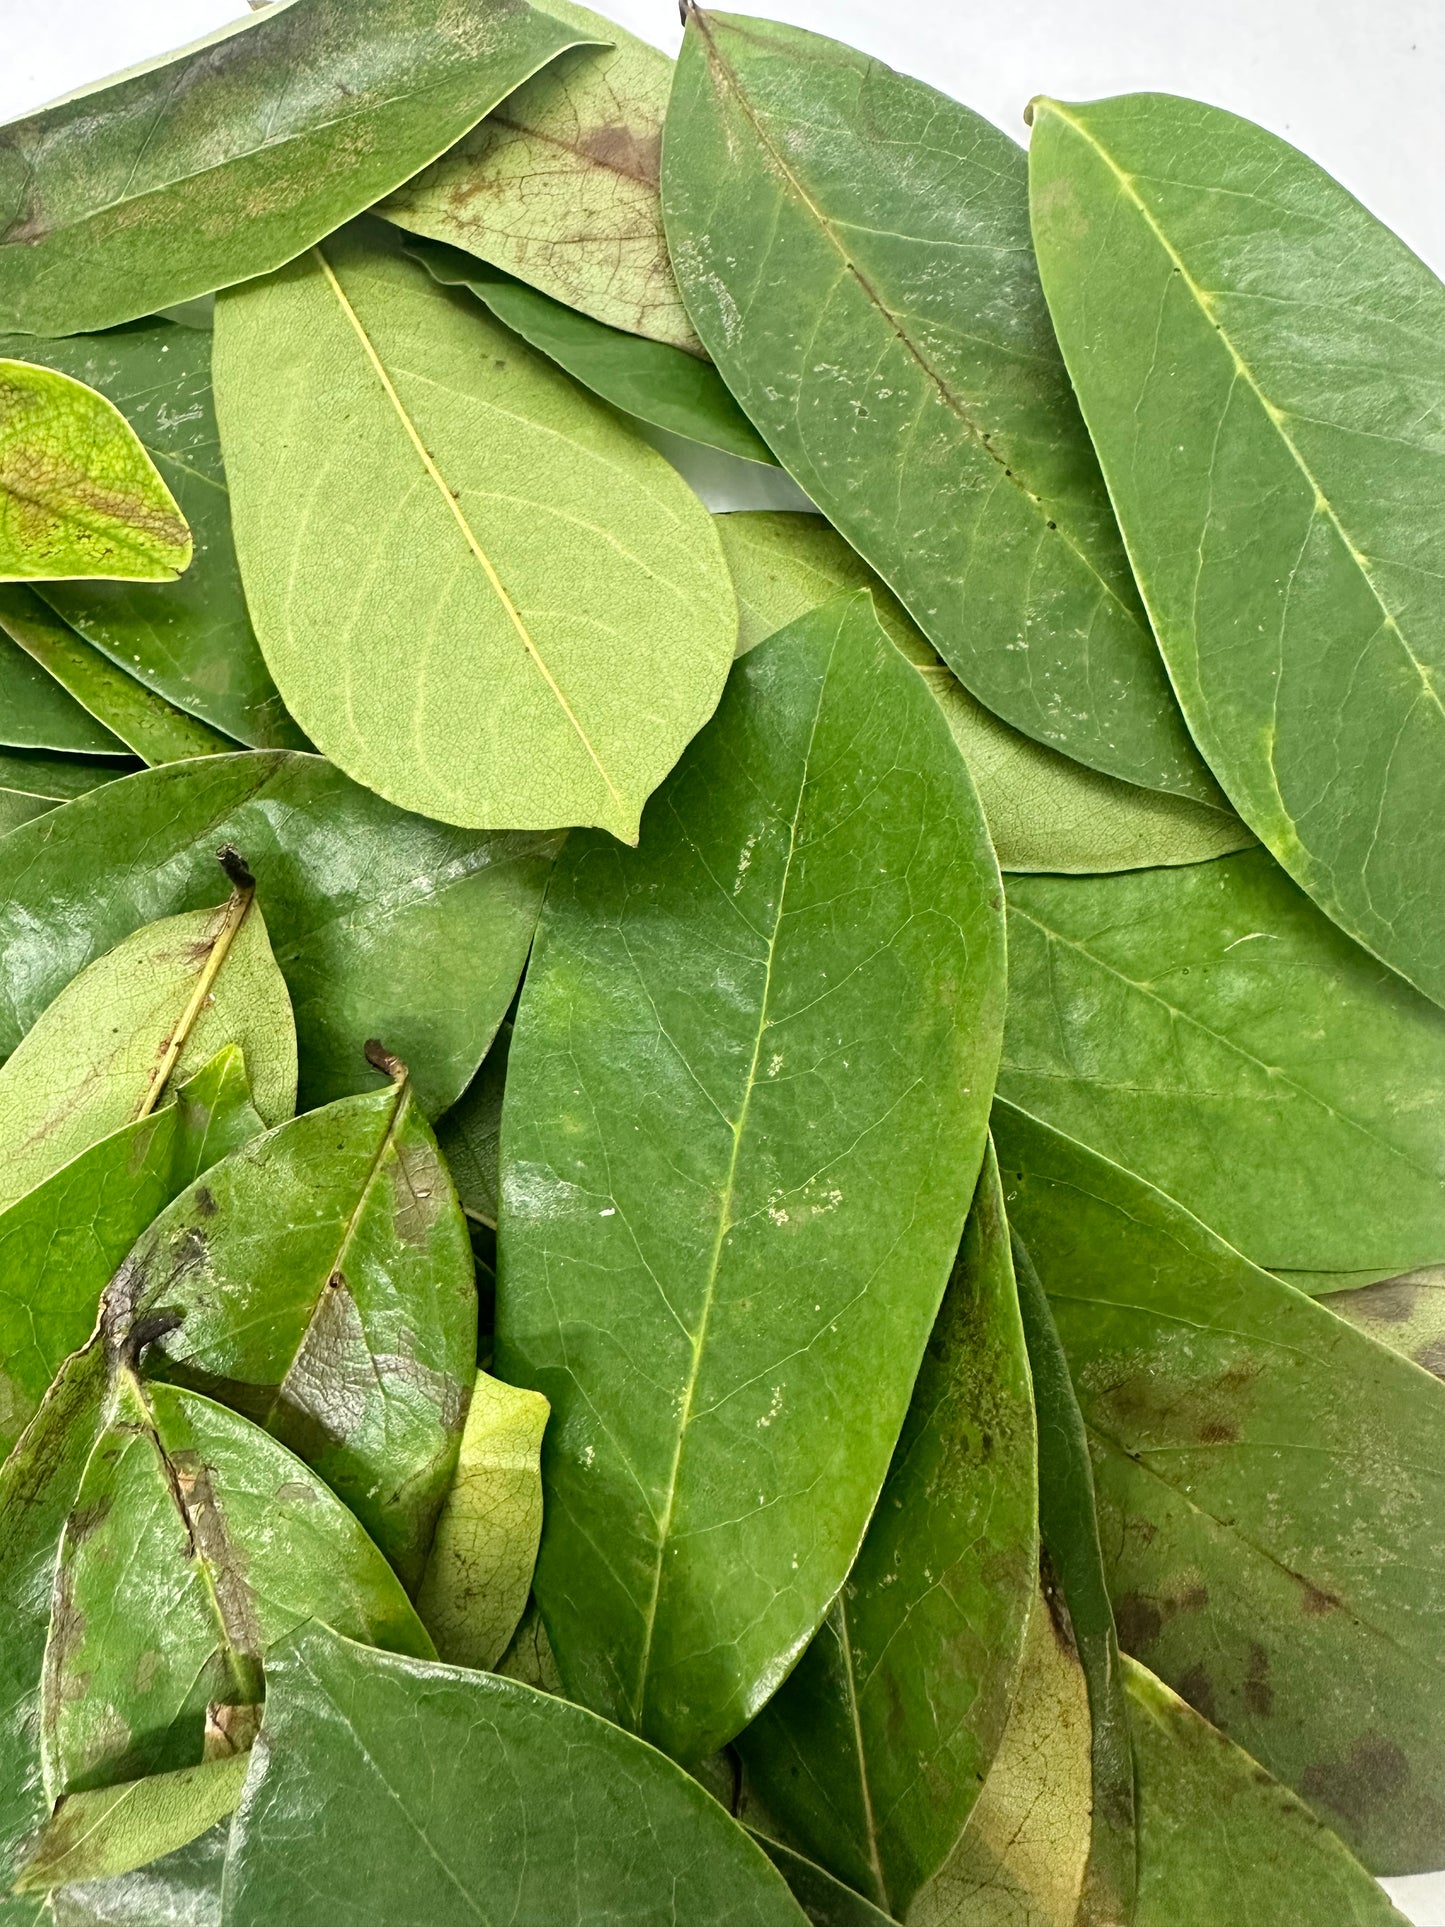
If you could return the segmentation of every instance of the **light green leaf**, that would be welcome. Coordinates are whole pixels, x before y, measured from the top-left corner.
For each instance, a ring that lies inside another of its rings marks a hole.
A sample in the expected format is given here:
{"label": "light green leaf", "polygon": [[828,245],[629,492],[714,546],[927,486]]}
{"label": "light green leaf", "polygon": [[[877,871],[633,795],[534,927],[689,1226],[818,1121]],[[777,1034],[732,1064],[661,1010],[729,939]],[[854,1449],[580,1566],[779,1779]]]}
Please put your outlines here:
{"label": "light green leaf", "polygon": [[669,262],[658,192],[659,157],[673,63],[606,17],[568,0],[555,0],[549,11],[579,36],[609,44],[569,51],[511,96],[437,163],[400,188],[378,210],[400,226],[461,248],[506,270],[570,307],[618,328],[701,355]]}
{"label": "light green leaf", "polygon": [[[684,1772],[648,1747],[584,1710],[502,1678],[368,1652],[316,1624],[299,1630],[271,1664],[265,1749],[257,1756],[234,1827],[227,1877],[226,1927],[272,1927],[294,1909],[300,1891],[324,1896],[328,1910],[351,1927],[431,1927],[450,1920],[505,1920],[519,1927],[592,1927],[602,1920],[679,1927],[803,1927],[804,1918],[758,1846]],[[347,1813],[346,1828],[320,1837],[313,1819],[323,1806]]]}
{"label": "light green leaf", "polygon": [[1429,1267],[1394,1278],[1346,1289],[1330,1289],[1320,1300],[1328,1309],[1439,1378],[1445,1378],[1445,1267]]}
{"label": "light green leaf", "polygon": [[1438,775],[1445,755],[1445,594],[1435,562],[1445,531],[1445,447],[1436,429],[1445,381],[1445,289],[1428,267],[1312,161],[1278,136],[1223,110],[1165,95],[1141,94],[1077,105],[1035,102],[1031,162],[1034,232],[1051,312],[1178,695],[1196,742],[1245,821],[1330,917],[1437,1002],[1445,1002],[1445,826]]}
{"label": "light green leaf", "polygon": [[93,1329],[103,1291],[129,1251],[157,1214],[204,1171],[265,1128],[251,1103],[241,1048],[231,1043],[178,1089],[174,1101],[100,1139],[0,1213],[0,1457],[10,1449],[68,1355],[83,1346]]}
{"label": "light green leaf", "polygon": [[452,1485],[442,1506],[422,1582],[416,1594],[417,1609],[444,1661],[487,1670],[497,1665],[518,1628],[527,1603],[542,1525],[541,1443],[549,1412],[546,1399],[478,1372],[468,1410]]}
{"label": "light green leaf", "polygon": [[48,1890],[64,1884],[123,1875],[191,1843],[235,1809],[250,1762],[246,1752],[118,1785],[64,1796],[28,1856],[15,1886],[16,1892]]}
{"label": "light green leaf", "polygon": [[211,390],[209,334],[152,318],[112,332],[52,340],[0,336],[0,351],[45,364],[98,390],[120,409],[134,429],[193,532],[196,554],[178,584],[47,583],[40,592],[60,615],[121,668],[160,695],[249,746],[305,748],[304,740],[280,702],[249,623],[231,532],[229,505]]}
{"label": "light green leaf", "polygon": [[102,725],[150,765],[234,750],[236,744],[158,695],[116,665],[61,620],[37,595],[20,585],[0,585],[0,622],[9,637]]}
{"label": "light green leaf", "polygon": [[440,13],[432,0],[309,0],[230,24],[164,60],[149,62],[0,129],[0,267],[0,329],[51,335],[106,328],[278,267],[430,162],[521,82],[579,37],[518,0],[496,0]]}
{"label": "light green leaf", "polygon": [[297,722],[342,769],[403,807],[476,828],[599,826],[635,841],[641,805],[715,706],[735,646],[736,603],[708,513],[669,465],[626,426],[472,302],[441,289],[375,225],[343,235],[279,274],[221,297],[214,340],[217,395],[243,578],[267,662]]}
{"label": "light green leaf", "polygon": [[80,973],[39,1017],[0,1069],[0,1211],[101,1138],[155,1109],[170,1096],[172,1080],[202,1065],[228,1042],[241,1046],[257,1111],[270,1124],[293,1110],[297,1078],[295,1032],[285,986],[274,959],[252,881],[242,865],[234,870],[235,888],[226,903],[145,925]]}
{"label": "light green leaf", "polygon": [[3,597],[0,597],[0,737],[6,746],[18,749],[45,750],[88,756],[122,757],[126,754],[125,745],[84,710],[11,639],[4,625]]}
{"label": "light green leaf", "polygon": [[871,588],[880,621],[903,653],[917,666],[944,713],[975,784],[1001,868],[1007,871],[1098,872],[1203,861],[1252,844],[1252,834],[1229,812],[1116,780],[1045,747],[1006,724],[974,699],[943,664],[890,591],[821,517],[789,512],[759,511],[722,515],[716,522],[738,594],[742,620],[739,655],[841,589]]}
{"label": "light green leaf", "polygon": [[258,1428],[207,1399],[168,1385],[142,1385],[121,1354],[104,1424],[91,1453],[62,1539],[42,1690],[42,1755],[51,1798],[200,1763],[229,1729],[248,1729],[263,1695],[265,1652],[305,1620],[322,1618],[353,1636],[422,1657],[432,1648],[395,1576],[350,1513],[293,1457]]}
{"label": "light green leaf", "polygon": [[732,392],[791,476],[892,588],[956,675],[983,704],[1034,739],[1128,782],[1217,803],[1221,795],[1189,739],[1140,604],[1100,474],[1058,353],[1029,243],[1026,155],[1007,137],[967,108],[837,42],[785,25],[691,8],[667,120],[662,193],[670,250],[692,320]]}
{"label": "light green leaf", "polygon": [[999,1102],[993,1122],[1009,1211],[1039,1270],[1073,1374],[1093,1454],[1101,1540],[1120,1643],[1298,1794],[1376,1871],[1412,1872],[1438,1863],[1445,1812],[1438,1790],[1445,1763],[1445,1682],[1439,1666],[1439,1568],[1445,1544],[1445,1385],[1250,1264],[1180,1206],[1129,1172]]}
{"label": "light green leaf", "polygon": [[514,1034],[503,1123],[497,1358],[500,1375],[545,1392],[555,1413],[544,1451],[547,1519],[535,1587],[569,1692],[687,1759],[712,1751],[755,1715],[816,1629],[851,1564],[882,1483],[959,1240],[983,1150],[1004,986],[997,873],[972,790],[935,706],[860,597],[839,599],[752,652],[735,669],[717,716],[650,810],[637,854],[597,836],[571,838],[551,887]]}
{"label": "light green leaf", "polygon": [[1037,1464],[1030,1378],[996,1163],[989,1149],[948,1289],[915,1385],[908,1416],[860,1554],[812,1645],[736,1745],[768,1812],[813,1860],[901,1920],[917,1891],[949,1858],[982,1786],[1008,1719],[1038,1572]]}
{"label": "light green leaf", "polygon": [[487,264],[443,244],[423,240],[409,243],[405,252],[422,263],[440,284],[468,288],[502,323],[615,408],[642,424],[748,461],[774,466],[772,454],[748,421],[711,363],[685,350],[607,326]]}
{"label": "light green leaf", "polygon": [[1012,1102],[1129,1168],[1180,1201],[1256,1263],[1273,1269],[1401,1271],[1445,1258],[1445,1019],[1433,1005],[1346,939],[1260,850],[1197,866],[1096,879],[1012,878],[1009,884],[1009,1008],[1000,1090]]}
{"label": "light green leaf", "polygon": [[107,1316],[121,1329],[140,1328],[164,1313],[176,1324],[155,1345],[166,1375],[224,1401],[270,1431],[329,1483],[413,1590],[420,1579],[437,1514],[452,1477],[476,1356],[477,1306],[469,1241],[456,1197],[402,1067],[372,1047],[372,1055],[393,1074],[389,1085],[296,1118],[217,1164],[169,1206],[140,1238],[106,1295]]}
{"label": "light green leaf", "polygon": [[1378,1886],[1336,1837],[1303,1804],[1143,1667],[1125,1658],[1124,1677],[1138,1777],[1140,1829],[1139,1898],[1133,1927],[1238,1927],[1245,1921],[1292,1927],[1409,1927]]}
{"label": "light green leaf", "polygon": [[185,1846],[130,1873],[104,1880],[70,1883],[50,1894],[43,1927],[125,1927],[221,1927],[221,1890],[230,1823],[223,1821]]}
{"label": "light green leaf", "polygon": [[1086,1683],[1065,1618],[1046,1592],[1040,1590],[1029,1622],[1018,1689],[998,1753],[966,1828],[950,1860],[913,1904],[908,1927],[1075,1927],[1089,1859],[1092,1796],[1089,1709]]}
{"label": "light green leaf", "polygon": [[512,1029],[511,1023],[504,1023],[475,1077],[455,1105],[437,1123],[437,1137],[467,1217],[495,1230],[499,1213],[500,1187],[500,1134],[502,1107]]}
{"label": "light green leaf", "polygon": [[83,795],[136,769],[136,764],[86,757],[70,758],[20,750],[0,752],[0,835],[78,796]]}
{"label": "light green leaf", "polygon": [[121,413],[103,395],[57,371],[20,360],[0,359],[0,581],[65,577],[171,581],[190,564],[192,550],[190,531],[152,461]]}
{"label": "light green leaf", "polygon": [[447,829],[392,809],[314,756],[269,752],[216,758],[144,773],[13,832],[0,846],[0,1052],[8,1051],[77,972],[144,922],[203,902],[214,894],[214,851],[224,840],[243,850],[258,876],[275,951],[291,994],[301,1046],[301,1101],[305,1109],[375,1084],[360,1041],[380,1035],[408,1065],[421,1102],[431,1114],[454,1102],[472,1076],[516,990],[557,839],[538,835],[478,835]]}

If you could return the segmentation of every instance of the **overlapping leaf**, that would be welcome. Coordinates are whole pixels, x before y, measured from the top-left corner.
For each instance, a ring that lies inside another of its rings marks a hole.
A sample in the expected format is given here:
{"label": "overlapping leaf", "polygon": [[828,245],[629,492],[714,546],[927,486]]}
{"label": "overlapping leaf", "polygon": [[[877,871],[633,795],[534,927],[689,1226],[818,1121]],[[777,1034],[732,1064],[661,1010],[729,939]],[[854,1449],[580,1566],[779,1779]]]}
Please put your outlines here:
{"label": "overlapping leaf", "polygon": [[1035,102],[1031,170],[1034,229],[1049,305],[1172,677],[1196,741],[1242,816],[1329,916],[1438,1002],[1445,1002],[1445,821],[1439,807],[1439,773],[1445,753],[1445,594],[1435,562],[1445,530],[1445,448],[1436,426],[1445,386],[1445,289],[1427,266],[1303,153],[1264,128],[1200,103],[1147,93],[1080,105]]}
{"label": "overlapping leaf", "polygon": [[195,1765],[63,1796],[26,1859],[16,1891],[45,1891],[75,1883],[115,1879],[187,1846],[231,1814],[239,1800],[249,1761],[247,1752],[237,1752]]}
{"label": "overlapping leaf", "polygon": [[692,8],[667,120],[662,192],[669,244],[692,321],[737,399],[783,465],[891,587],[951,668],[980,701],[1033,738],[1125,781],[1213,802],[1220,795],[1187,735],[1136,592],[1101,477],[1058,354],[1029,244],[1026,157],[1011,140],[964,106],[836,42],[787,26]]}
{"label": "overlapping leaf", "polygon": [[25,599],[15,585],[0,587],[0,736],[8,748],[46,750],[90,757],[118,757],[126,755],[125,745],[70,697],[11,637],[6,623],[18,600],[22,607]]}
{"label": "overlapping leaf", "polygon": [[500,1128],[512,1026],[504,1023],[474,1079],[455,1105],[437,1123],[437,1137],[464,1210],[475,1222],[494,1230],[498,1221],[500,1194]]}
{"label": "overlapping leaf", "polygon": [[641,805],[715,706],[734,647],[737,608],[709,516],[678,475],[630,429],[471,301],[441,289],[374,224],[338,237],[280,274],[225,294],[218,304],[215,355],[217,398],[246,594],[268,664],[291,711],[311,738],[349,774],[401,805],[455,823],[498,829],[596,824],[635,841]]}
{"label": "overlapping leaf", "polygon": [[135,769],[138,765],[89,757],[66,758],[38,752],[0,751],[0,834],[4,834],[26,822]]}
{"label": "overlapping leaf", "polygon": [[735,669],[719,713],[652,807],[635,856],[598,836],[572,838],[553,883],[513,1037],[504,1120],[497,1355],[501,1375],[545,1392],[555,1413],[543,1452],[548,1507],[535,1588],[570,1692],[690,1759],[717,1747],[757,1712],[816,1628],[851,1564],[886,1470],[954,1254],[982,1153],[1003,993],[998,877],[975,799],[937,708],[860,597],[838,599],[749,654]]}

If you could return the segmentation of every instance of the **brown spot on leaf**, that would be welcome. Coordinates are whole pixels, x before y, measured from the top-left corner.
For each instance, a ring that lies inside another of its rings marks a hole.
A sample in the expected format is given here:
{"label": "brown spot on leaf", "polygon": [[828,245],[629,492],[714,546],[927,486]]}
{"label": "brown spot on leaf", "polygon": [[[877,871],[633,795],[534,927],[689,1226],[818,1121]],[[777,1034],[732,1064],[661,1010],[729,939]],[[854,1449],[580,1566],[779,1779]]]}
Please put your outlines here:
{"label": "brown spot on leaf", "polygon": [[1222,1419],[1212,1419],[1204,1422],[1199,1431],[1200,1443],[1207,1444],[1230,1443],[1237,1441],[1240,1435],[1238,1427],[1233,1422]]}
{"label": "brown spot on leaf", "polygon": [[195,1208],[200,1215],[210,1218],[216,1215],[218,1208],[214,1195],[207,1186],[202,1185],[196,1188],[195,1197]]}
{"label": "brown spot on leaf", "polygon": [[1423,1368],[1439,1378],[1445,1379],[1445,1337],[1433,1339],[1420,1346],[1413,1354],[1414,1361]]}
{"label": "brown spot on leaf", "polygon": [[577,141],[577,151],[582,158],[598,166],[648,186],[656,186],[660,180],[661,130],[639,135],[634,129],[623,124],[613,124],[587,129]]}
{"label": "brown spot on leaf", "polygon": [[1399,1745],[1381,1736],[1366,1734],[1342,1758],[1315,1764],[1306,1769],[1299,1784],[1306,1798],[1329,1809],[1356,1825],[1365,1825],[1373,1814],[1396,1800],[1409,1783],[1409,1762]]}
{"label": "brown spot on leaf", "polygon": [[1343,1603],[1338,1596],[1327,1590],[1317,1587],[1308,1581],[1300,1580],[1303,1594],[1302,1610],[1306,1616],[1321,1616],[1340,1609]]}
{"label": "brown spot on leaf", "polygon": [[1177,1690],[1182,1698],[1214,1726],[1219,1724],[1216,1701],[1212,1683],[1201,1665],[1196,1664],[1181,1675],[1177,1683]]}
{"label": "brown spot on leaf", "polygon": [[1145,1650],[1158,1638],[1164,1623],[1163,1617],[1157,1605],[1135,1591],[1121,1596],[1114,1604],[1116,1628],[1120,1644],[1128,1653],[1136,1655]]}
{"label": "brown spot on leaf", "polygon": [[210,1762],[248,1751],[260,1731],[263,1707],[254,1703],[235,1705],[212,1702],[207,1709],[203,1741],[203,1761]]}
{"label": "brown spot on leaf", "polygon": [[1265,1718],[1271,1714],[1274,1702],[1274,1691],[1270,1681],[1270,1665],[1268,1651],[1259,1642],[1251,1642],[1249,1668],[1243,1684],[1243,1698],[1247,1710],[1256,1717]]}

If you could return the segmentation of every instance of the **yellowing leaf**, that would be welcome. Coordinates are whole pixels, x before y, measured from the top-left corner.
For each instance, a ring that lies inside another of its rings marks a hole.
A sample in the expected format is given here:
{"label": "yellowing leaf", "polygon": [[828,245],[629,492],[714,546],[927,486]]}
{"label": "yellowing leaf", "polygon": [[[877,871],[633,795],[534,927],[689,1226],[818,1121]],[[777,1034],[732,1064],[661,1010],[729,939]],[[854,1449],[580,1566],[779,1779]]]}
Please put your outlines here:
{"label": "yellowing leaf", "polygon": [[64,1796],[32,1849],[14,1886],[20,1892],[47,1890],[68,1883],[122,1875],[187,1844],[235,1809],[249,1765],[248,1754],[239,1752],[225,1758],[116,1785]]}

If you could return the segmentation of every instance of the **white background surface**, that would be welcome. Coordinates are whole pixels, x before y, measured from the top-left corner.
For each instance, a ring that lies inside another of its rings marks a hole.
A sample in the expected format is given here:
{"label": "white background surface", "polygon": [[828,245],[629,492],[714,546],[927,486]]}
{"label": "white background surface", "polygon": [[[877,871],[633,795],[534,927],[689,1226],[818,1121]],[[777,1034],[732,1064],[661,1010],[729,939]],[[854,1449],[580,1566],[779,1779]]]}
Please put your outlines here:
{"label": "white background surface", "polygon": [[[1022,109],[1035,92],[1076,99],[1143,88],[1191,94],[1257,119],[1311,153],[1445,275],[1445,9],[1440,0],[726,0],[732,8],[790,21],[841,38],[956,96],[1022,140]],[[242,0],[0,0],[5,58],[0,70],[0,121],[9,120],[56,96],[202,35],[247,11]],[[589,0],[635,33],[673,52],[681,36],[674,0]],[[1445,1927],[1444,1873],[1385,1883],[1418,1927]]]}

